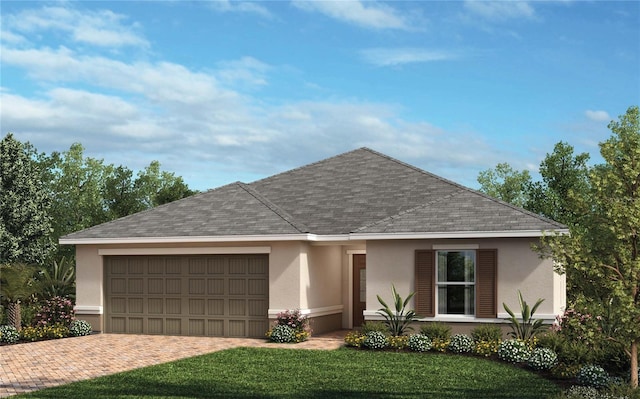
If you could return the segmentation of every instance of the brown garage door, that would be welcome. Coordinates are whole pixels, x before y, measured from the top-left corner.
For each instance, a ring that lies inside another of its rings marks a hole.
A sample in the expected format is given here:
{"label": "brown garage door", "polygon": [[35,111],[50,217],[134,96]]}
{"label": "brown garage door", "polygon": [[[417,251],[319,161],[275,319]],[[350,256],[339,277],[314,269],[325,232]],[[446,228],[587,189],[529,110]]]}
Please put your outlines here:
{"label": "brown garage door", "polygon": [[105,256],[106,305],[106,331],[114,333],[240,337],[263,337],[268,327],[268,255],[216,255],[196,256]]}

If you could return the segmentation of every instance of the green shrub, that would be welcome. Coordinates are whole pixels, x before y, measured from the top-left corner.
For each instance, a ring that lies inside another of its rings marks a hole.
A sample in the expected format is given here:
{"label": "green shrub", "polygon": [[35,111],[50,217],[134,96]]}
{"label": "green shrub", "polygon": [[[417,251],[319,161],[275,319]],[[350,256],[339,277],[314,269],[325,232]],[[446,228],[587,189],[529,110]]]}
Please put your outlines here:
{"label": "green shrub", "polygon": [[408,343],[408,347],[411,351],[420,352],[424,352],[430,350],[432,346],[432,343],[429,337],[423,334],[413,334],[409,336]]}
{"label": "green shrub", "polygon": [[83,320],[74,320],[69,328],[70,335],[74,337],[90,335],[92,331],[92,326],[87,321]]}
{"label": "green shrub", "polygon": [[17,330],[14,326],[8,325],[0,325],[0,342],[9,344],[13,344],[19,342],[20,336]]}
{"label": "green shrub", "polygon": [[558,362],[556,366],[551,369],[551,374],[554,378],[567,380],[570,379],[574,379],[577,375],[579,371],[582,366],[574,364],[569,364]]}
{"label": "green shrub", "polygon": [[492,324],[485,324],[473,328],[471,332],[471,336],[475,342],[485,341],[489,342],[492,341],[502,341],[502,330],[499,326]]}
{"label": "green shrub", "polygon": [[502,360],[513,363],[521,363],[527,361],[529,357],[531,352],[529,347],[526,342],[522,340],[514,339],[510,339],[502,342],[499,346],[498,353],[498,357]]}
{"label": "green shrub", "polygon": [[550,349],[557,353],[561,352],[563,345],[565,345],[567,341],[564,336],[559,333],[551,330],[543,334],[537,335],[537,346]]}
{"label": "green shrub", "polygon": [[386,348],[389,344],[387,336],[383,333],[379,331],[373,331],[366,334],[364,339],[362,345],[370,349],[382,349]]}
{"label": "green shrub", "polygon": [[470,352],[473,348],[473,340],[470,336],[463,334],[455,334],[451,339],[448,348],[451,351],[455,353],[466,353]]}
{"label": "green shrub", "polygon": [[563,363],[567,364],[580,365],[580,366],[591,363],[595,362],[594,352],[584,345],[579,342],[575,342],[565,341],[561,346],[558,352],[558,360]]}
{"label": "green shrub", "polygon": [[422,334],[426,335],[433,341],[437,339],[443,341],[448,341],[451,335],[451,327],[441,322],[429,322],[421,326],[420,331]]}
{"label": "green shrub", "polygon": [[597,389],[602,388],[607,386],[609,382],[609,376],[607,372],[601,367],[597,365],[588,365],[581,368],[577,375],[577,380],[579,384],[584,386],[593,387]]}
{"label": "green shrub", "polygon": [[289,343],[295,341],[295,330],[291,327],[281,324],[276,324],[268,333],[269,339],[274,342],[281,343]]}
{"label": "green shrub", "polygon": [[557,354],[552,350],[547,348],[539,347],[532,350],[531,354],[527,362],[528,365],[535,370],[548,370],[554,367],[557,363]]}
{"label": "green shrub", "polygon": [[361,330],[361,332],[365,335],[370,332],[377,331],[385,333],[389,333],[389,329],[385,322],[377,321],[367,321],[362,325]]}

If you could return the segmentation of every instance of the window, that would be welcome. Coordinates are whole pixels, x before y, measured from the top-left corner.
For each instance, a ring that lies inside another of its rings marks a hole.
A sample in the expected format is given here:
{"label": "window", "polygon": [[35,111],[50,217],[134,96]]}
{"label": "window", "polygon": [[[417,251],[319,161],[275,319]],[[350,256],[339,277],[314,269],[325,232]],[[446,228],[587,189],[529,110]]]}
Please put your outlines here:
{"label": "window", "polygon": [[436,278],[437,294],[437,304],[438,314],[461,315],[475,315],[475,276],[476,252],[472,250],[464,250],[462,251],[437,251],[437,274]]}

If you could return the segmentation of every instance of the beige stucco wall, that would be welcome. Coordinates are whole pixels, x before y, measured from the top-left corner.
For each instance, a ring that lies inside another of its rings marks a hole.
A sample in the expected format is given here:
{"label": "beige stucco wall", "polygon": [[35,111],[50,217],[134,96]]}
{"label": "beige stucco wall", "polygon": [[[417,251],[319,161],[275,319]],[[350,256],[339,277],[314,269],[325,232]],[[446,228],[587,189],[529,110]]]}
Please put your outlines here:
{"label": "beige stucco wall", "polygon": [[211,243],[176,244],[84,245],[76,245],[77,281],[76,306],[79,317],[89,320],[96,331],[102,331],[104,322],[101,313],[105,311],[103,259],[98,250],[150,249],[161,248],[166,251],[165,255],[177,255],[184,254],[186,249],[207,247],[220,248],[255,247],[266,247],[270,249],[269,292],[269,309],[278,310],[298,308],[314,312],[318,309],[325,309],[321,315],[342,313],[342,288],[343,262],[341,245],[333,245],[311,246],[308,242],[289,241],[287,242]]}
{"label": "beige stucco wall", "polygon": [[498,248],[498,317],[506,316],[502,306],[503,301],[517,312],[519,308],[516,291],[520,289],[524,297],[529,303],[533,303],[539,298],[545,299],[536,312],[542,318],[552,318],[561,311],[564,304],[564,290],[563,277],[554,273],[551,260],[540,259],[537,254],[531,250],[531,239],[505,239],[445,240],[423,240],[369,241],[367,245],[367,312],[375,312],[380,306],[375,295],[379,294],[386,300],[391,300],[391,283],[395,284],[396,288],[403,297],[414,290],[414,252],[418,249],[433,249],[433,245],[442,245],[477,246],[481,248]]}

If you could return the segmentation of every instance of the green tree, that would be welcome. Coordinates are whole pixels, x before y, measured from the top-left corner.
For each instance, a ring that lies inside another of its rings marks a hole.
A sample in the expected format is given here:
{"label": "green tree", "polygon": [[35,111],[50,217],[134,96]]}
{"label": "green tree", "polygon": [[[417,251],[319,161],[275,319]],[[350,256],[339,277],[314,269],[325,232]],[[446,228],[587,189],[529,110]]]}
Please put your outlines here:
{"label": "green tree", "polygon": [[590,157],[586,152],[574,156],[574,148],[566,142],[560,142],[555,145],[553,152],[546,155],[545,159],[541,162],[539,171],[543,182],[533,182],[528,189],[529,197],[525,208],[535,213],[543,215],[554,220],[568,225],[577,223],[582,212],[579,208],[580,198],[583,198],[589,186],[588,176],[590,169],[587,164]]}
{"label": "green tree", "polygon": [[519,171],[514,170],[508,163],[498,163],[494,169],[490,169],[480,172],[477,179],[481,186],[480,191],[490,196],[520,207],[524,207],[527,203],[529,199],[528,187],[531,183],[531,178],[530,174],[527,170]]}
{"label": "green tree", "polygon": [[176,176],[172,173],[160,170],[160,163],[157,161],[152,161],[144,170],[139,172],[135,183],[140,193],[142,201],[146,208],[150,208],[180,199],[197,193],[189,189],[181,177]]}
{"label": "green tree", "polygon": [[640,120],[638,106],[629,107],[625,115],[620,116],[619,121],[613,121],[608,125],[613,135],[599,146],[605,164],[594,167],[589,176],[589,189],[582,201],[581,208],[587,211],[578,224],[571,228],[571,235],[548,240],[553,257],[561,271],[570,270],[576,272],[569,275],[579,287],[585,301],[608,304],[610,311],[605,322],[612,327],[609,339],[622,343],[631,363],[631,385],[636,389],[638,385],[638,347],[640,340],[640,261],[639,252],[640,198]]}
{"label": "green tree", "polygon": [[3,306],[6,307],[8,323],[13,326],[19,331],[21,328],[21,302],[31,297],[37,290],[37,285],[34,280],[35,268],[22,263],[16,263],[11,265],[0,265],[0,297],[2,298]]}
{"label": "green tree", "polygon": [[8,134],[0,143],[0,263],[7,264],[23,262],[30,264],[42,264],[54,247],[51,237],[51,218],[49,214],[50,199],[46,189],[41,180],[41,170],[32,157],[33,153],[32,148],[15,139],[12,134]]}

